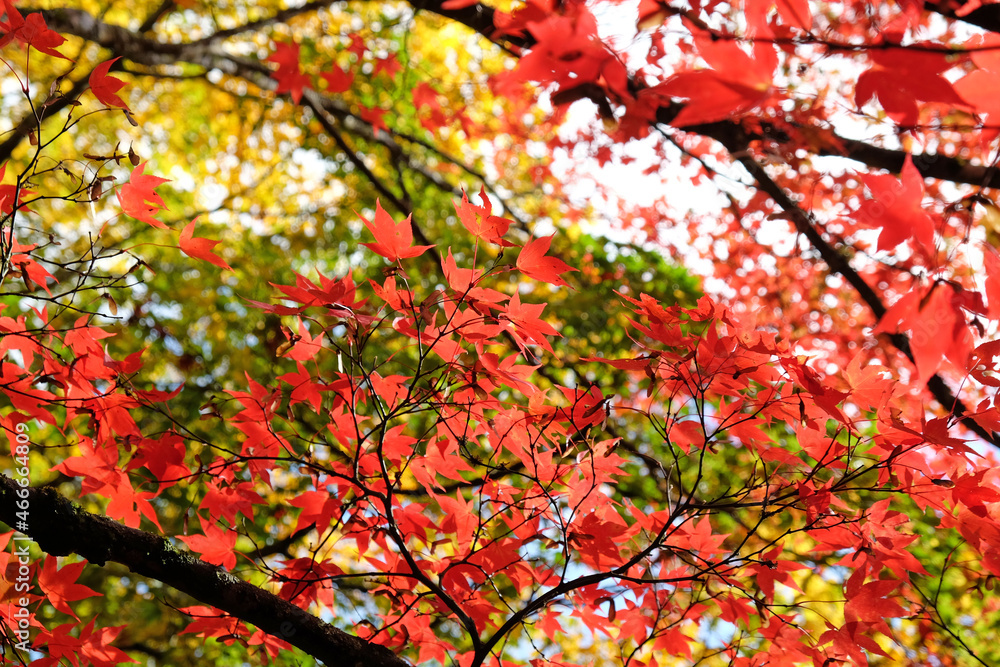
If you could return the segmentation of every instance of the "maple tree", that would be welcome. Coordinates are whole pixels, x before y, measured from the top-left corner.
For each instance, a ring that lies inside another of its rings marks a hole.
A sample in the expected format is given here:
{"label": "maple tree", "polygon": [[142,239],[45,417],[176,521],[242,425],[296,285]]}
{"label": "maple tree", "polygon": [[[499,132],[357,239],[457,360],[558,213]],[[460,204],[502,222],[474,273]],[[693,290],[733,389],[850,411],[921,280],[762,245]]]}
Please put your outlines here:
{"label": "maple tree", "polygon": [[[999,660],[1000,492],[997,461],[1000,286],[997,100],[1000,21],[991,4],[782,0],[672,3],[416,1],[408,3],[24,3],[4,2],[0,23],[6,119],[0,142],[0,423],[10,445],[0,470],[0,625],[4,664],[311,663],[334,665],[993,664]],[[661,197],[620,198],[607,175],[619,168]],[[603,219],[608,239],[583,231]]]}

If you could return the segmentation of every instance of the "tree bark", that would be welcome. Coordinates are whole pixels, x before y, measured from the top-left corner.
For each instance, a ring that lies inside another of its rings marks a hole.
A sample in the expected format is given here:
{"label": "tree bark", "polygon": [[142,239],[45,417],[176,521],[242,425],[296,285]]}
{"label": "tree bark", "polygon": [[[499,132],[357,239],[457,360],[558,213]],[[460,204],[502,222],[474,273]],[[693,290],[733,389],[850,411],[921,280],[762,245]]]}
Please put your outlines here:
{"label": "tree bark", "polygon": [[[80,555],[92,564],[102,566],[109,561],[122,564],[137,574],[159,581],[189,595],[198,601],[227,613],[295,646],[331,667],[409,667],[407,663],[388,649],[344,632],[289,602],[233,575],[223,568],[207,563],[176,547],[164,537],[125,526],[108,518],[87,512],[50,488],[22,488],[10,477],[0,474],[0,521],[21,531],[33,539],[44,552],[52,556]],[[19,493],[27,492],[27,510],[18,510]],[[25,526],[17,516],[18,511],[27,511],[28,519]]]}

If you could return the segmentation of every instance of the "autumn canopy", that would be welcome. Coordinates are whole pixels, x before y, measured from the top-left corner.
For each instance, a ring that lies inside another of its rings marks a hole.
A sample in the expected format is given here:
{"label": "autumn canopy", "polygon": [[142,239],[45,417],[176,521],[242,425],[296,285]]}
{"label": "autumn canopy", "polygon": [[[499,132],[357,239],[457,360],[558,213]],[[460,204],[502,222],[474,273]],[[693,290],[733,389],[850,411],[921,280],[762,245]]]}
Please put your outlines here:
{"label": "autumn canopy", "polygon": [[0,441],[0,664],[57,665],[575,666],[580,665],[1000,665],[1000,71],[1000,6],[986,1],[716,0],[413,0],[402,2],[96,0],[0,2]]}

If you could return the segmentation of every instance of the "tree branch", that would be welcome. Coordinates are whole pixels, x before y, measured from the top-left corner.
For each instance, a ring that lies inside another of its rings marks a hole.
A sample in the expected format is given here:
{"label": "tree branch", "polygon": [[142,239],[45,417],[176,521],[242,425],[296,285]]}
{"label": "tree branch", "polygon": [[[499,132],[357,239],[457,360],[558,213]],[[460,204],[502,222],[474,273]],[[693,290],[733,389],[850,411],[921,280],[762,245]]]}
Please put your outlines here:
{"label": "tree branch", "polygon": [[335,0],[314,0],[303,5],[289,8],[279,11],[267,18],[249,22],[233,28],[220,30],[203,38],[191,42],[191,44],[203,45],[218,42],[240,34],[261,29],[277,23],[285,22],[300,15],[326,8],[333,4]]}
{"label": "tree branch", "polygon": [[993,32],[1000,32],[1000,6],[986,2],[965,16],[957,16],[955,8],[964,4],[960,2],[937,2],[925,1],[923,5],[924,10],[938,14],[952,20],[959,21]]}
{"label": "tree branch", "polygon": [[534,45],[535,41],[529,34],[519,35],[499,35],[495,23],[495,17],[496,11],[491,7],[481,4],[477,4],[457,9],[447,9],[443,8],[444,0],[408,0],[410,5],[416,10],[424,10],[467,26],[504,49],[514,53]]}
{"label": "tree branch", "polygon": [[[879,321],[887,310],[880,298],[843,255],[823,238],[810,214],[798,206],[752,157],[746,154],[745,147],[726,145],[731,155],[740,154],[738,161],[752,176],[762,191],[766,193],[785,211],[789,213],[797,231],[807,237],[833,272],[839,274],[852,285]],[[1000,448],[1000,436],[984,428],[971,417],[966,417],[968,410],[961,400],[957,398],[941,377],[935,373],[926,383],[936,401],[961,420],[962,424],[981,438],[995,447]],[[914,359],[908,335],[896,332],[889,337],[893,344],[913,363]]]}
{"label": "tree branch", "polygon": [[0,474],[0,520],[10,526],[19,525],[17,503],[19,493],[27,492],[29,527],[25,532],[47,553],[56,557],[76,553],[99,567],[110,561],[124,565],[137,574],[159,581],[189,595],[195,599],[254,625],[270,635],[286,641],[331,667],[409,667],[407,663],[386,648],[341,631],[293,604],[236,577],[224,569],[207,563],[186,552],[178,551],[166,538],[126,526],[108,518],[87,512],[50,488],[22,488],[11,478]]}
{"label": "tree branch", "polygon": [[[913,156],[914,164],[923,176],[960,183],[1000,188],[1000,174],[986,166],[969,165],[966,161],[942,155],[925,154]],[[442,9],[443,0],[408,0],[414,8],[431,12],[463,24],[496,43],[512,43],[521,48],[530,49],[535,43],[531,35],[497,38],[494,22],[495,10],[484,5],[475,5],[458,10]],[[818,155],[846,157],[871,167],[896,172],[900,170],[907,155],[905,151],[882,148],[862,141],[848,139],[835,134],[830,138],[844,147],[843,152],[833,147],[819,149]],[[924,7],[950,18],[970,22],[989,30],[1000,31],[1000,5],[985,6],[965,17],[956,17],[952,11],[946,11],[928,2]],[[695,132],[726,143],[720,138],[735,132],[744,132],[738,122],[722,121],[720,122],[682,128],[686,131]],[[670,102],[656,110],[656,123],[668,123],[679,114],[685,104],[678,102]],[[982,20],[969,20],[977,17]]]}
{"label": "tree branch", "polygon": [[[268,69],[264,65],[212,50],[213,40],[207,39],[184,43],[163,43],[121,27],[104,23],[83,10],[60,9],[41,12],[50,28],[92,41],[138,64],[149,66],[159,66],[183,61],[243,78],[264,89],[273,90],[275,86]],[[914,164],[923,176],[959,183],[1000,188],[1000,173],[987,166],[973,165],[953,157],[930,154],[913,155]],[[818,155],[844,157],[874,168],[898,172],[908,154],[904,151],[883,148],[861,141],[844,138],[835,134],[830,137],[834,145],[819,149]],[[414,8],[429,11],[463,24],[492,40],[496,39],[493,23],[494,11],[489,7],[478,5],[459,10],[444,10],[436,0],[412,0]],[[685,131],[698,133],[726,144],[734,134],[746,135],[740,124],[729,120],[715,123],[686,127]],[[670,102],[657,109],[655,122],[668,124],[683,108],[683,102]],[[324,96],[322,107],[339,118],[351,115],[347,109]],[[528,49],[534,43],[530,36],[503,39]],[[309,3],[309,8],[330,3]]]}

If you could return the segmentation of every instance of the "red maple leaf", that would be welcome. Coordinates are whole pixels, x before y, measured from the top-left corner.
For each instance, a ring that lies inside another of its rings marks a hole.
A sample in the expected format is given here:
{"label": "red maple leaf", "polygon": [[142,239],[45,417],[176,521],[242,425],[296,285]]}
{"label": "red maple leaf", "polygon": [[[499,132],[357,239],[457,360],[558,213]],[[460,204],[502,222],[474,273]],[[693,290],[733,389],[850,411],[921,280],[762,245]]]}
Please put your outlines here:
{"label": "red maple leaf", "polygon": [[949,54],[942,52],[924,51],[914,48],[901,48],[873,49],[867,52],[873,66],[858,77],[855,89],[855,102],[859,108],[872,99],[877,98],[887,115],[900,125],[909,126],[917,124],[919,120],[919,109],[917,101],[936,102],[967,107],[967,103],[960,97],[943,73],[958,64]]}
{"label": "red maple leaf", "polygon": [[288,505],[302,509],[295,528],[296,532],[311,526],[317,526],[321,527],[328,526],[338,507],[338,503],[329,493],[320,491],[307,491],[288,501]]}
{"label": "red maple leaf", "polygon": [[754,48],[752,58],[734,42],[696,38],[699,54],[713,69],[683,72],[674,75],[653,89],[658,93],[671,97],[687,98],[688,102],[670,124],[678,127],[718,121],[760,105],[771,96],[773,71],[777,65],[777,57],[773,46],[763,41]]}
{"label": "red maple leaf", "polygon": [[88,664],[94,667],[112,667],[124,663],[136,662],[120,649],[112,645],[125,626],[105,627],[95,630],[96,617],[83,628],[74,623],[66,623],[55,628],[45,639],[44,644],[52,660],[43,664],[61,664],[64,658],[66,663],[75,665]]}
{"label": "red maple leaf", "polygon": [[401,462],[403,458],[414,455],[415,447],[418,441],[414,438],[405,434],[406,425],[398,425],[389,430],[381,436],[381,452],[384,457],[398,467],[401,467]]}
{"label": "red maple leaf", "polygon": [[0,21],[0,30],[6,33],[0,39],[0,49],[15,39],[26,47],[32,47],[39,51],[48,55],[69,60],[55,49],[66,40],[58,33],[48,28],[43,17],[40,13],[31,13],[25,20],[10,0],[4,0],[4,7],[8,18],[7,22]]}
{"label": "red maple leaf", "polygon": [[84,493],[99,492],[106,489],[114,489],[122,481],[123,473],[119,465],[119,454],[116,448],[96,446],[92,441],[86,441],[80,444],[81,455],[67,458],[52,469],[71,477],[83,477],[83,489]]}
{"label": "red maple leaf", "polygon": [[[385,280],[384,286],[370,280],[372,289],[378,297],[384,301],[394,310],[402,310],[406,308],[412,307],[412,293],[407,290],[397,288],[395,278],[391,276]],[[445,274],[447,279],[448,268],[446,259],[445,264]]]}
{"label": "red maple leaf", "polygon": [[108,75],[110,66],[121,57],[101,63],[96,66],[90,75],[89,82],[91,90],[98,101],[108,107],[129,108],[126,103],[116,94],[126,85],[123,81]]}
{"label": "red maple leaf", "polygon": [[51,295],[51,291],[47,285],[50,279],[54,282],[58,282],[56,278],[48,271],[29,256],[24,255],[25,259],[15,259],[11,262],[22,270],[22,278],[28,286],[32,283],[41,287]]}
{"label": "red maple leaf", "polygon": [[420,123],[432,133],[449,122],[448,116],[443,110],[439,99],[441,94],[426,82],[422,82],[412,89],[412,102],[417,109],[427,109],[421,116]]}
{"label": "red maple leaf", "polygon": [[169,486],[189,476],[191,471],[184,465],[185,448],[183,442],[178,436],[168,434],[156,440],[144,439],[135,456],[129,463],[129,470],[145,467],[161,485]]}
{"label": "red maple leaf", "polygon": [[237,535],[234,530],[225,530],[214,524],[201,520],[204,535],[179,536],[186,543],[189,549],[202,555],[204,561],[230,569],[236,566],[236,555],[234,551]]}
{"label": "red maple leaf", "polygon": [[848,591],[848,597],[844,610],[845,619],[850,622],[858,620],[877,624],[887,618],[897,618],[905,615],[907,611],[895,601],[886,597],[899,586],[900,581],[888,580],[877,580],[863,585],[854,591]]}
{"label": "red maple leaf", "polygon": [[377,58],[375,62],[374,71],[376,75],[381,72],[384,72],[390,79],[394,79],[397,73],[404,68],[403,66],[398,60],[395,54],[391,54],[384,58]]}
{"label": "red maple leaf", "polygon": [[246,630],[242,622],[226,613],[206,606],[193,606],[179,609],[178,610],[196,619],[178,634],[196,633],[203,637],[223,637],[230,638],[238,636]]}
{"label": "red maple leaf", "polygon": [[[833,643],[832,652],[836,655],[853,658],[856,664],[863,665],[870,664],[864,650],[888,657],[885,652],[868,634],[866,624],[857,622],[848,622],[841,628],[836,628],[828,623],[826,627],[830,628],[819,637],[819,645]],[[845,659],[836,659],[826,661],[835,664],[849,662]]]}
{"label": "red maple leaf", "polygon": [[306,361],[315,357],[318,352],[323,348],[323,344],[324,336],[322,332],[317,336],[311,336],[303,320],[299,319],[299,324],[298,333],[291,338],[291,345],[287,351],[281,356],[297,361]]}
{"label": "red maple leaf", "polygon": [[101,594],[84,585],[75,583],[86,566],[86,562],[68,564],[57,570],[57,556],[48,556],[38,577],[38,583],[46,595],[48,601],[58,610],[79,619],[67,603],[71,601],[76,601]]}
{"label": "red maple leaf", "polygon": [[351,45],[347,48],[347,52],[355,54],[358,60],[362,59],[367,49],[364,39],[362,36],[356,33],[352,33],[349,37],[351,41]]}
{"label": "red maple leaf", "polygon": [[985,283],[984,290],[988,301],[990,317],[994,319],[1000,319],[1000,255],[994,247],[987,247],[984,251],[984,265]]}
{"label": "red maple leaf", "polygon": [[382,131],[387,131],[387,127],[384,118],[388,110],[377,108],[372,108],[360,106],[359,116],[365,121],[370,124],[375,132]]}
{"label": "red maple leaf", "polygon": [[512,334],[520,348],[524,349],[524,339],[532,340],[547,350],[553,351],[546,337],[550,335],[559,336],[559,332],[549,324],[540,319],[540,315],[546,304],[523,304],[518,295],[515,291],[508,304],[505,315],[514,326],[515,330]]}
{"label": "red maple leaf", "polygon": [[784,27],[792,27],[807,31],[811,29],[813,23],[812,14],[807,0],[777,0],[765,2],[745,2],[744,11],[750,34],[760,38],[776,36],[775,24],[778,19]]}
{"label": "red maple leaf", "polygon": [[167,208],[162,198],[153,190],[170,179],[143,174],[146,163],[142,163],[133,171],[129,182],[123,185],[117,194],[118,199],[123,213],[158,228],[167,229],[166,225],[155,218],[154,214],[163,209]]}
{"label": "red maple leaf", "polygon": [[354,78],[353,73],[344,71],[340,66],[333,65],[329,72],[321,72],[320,76],[327,84],[327,93],[340,93],[349,90],[353,82]]}
{"label": "red maple leaf", "polygon": [[397,262],[401,259],[419,256],[433,245],[412,246],[413,235],[410,216],[400,223],[395,223],[389,214],[383,210],[378,199],[374,218],[372,222],[358,214],[375,237],[377,243],[362,243],[368,248],[392,262]]}
{"label": "red maple leaf", "polygon": [[947,284],[935,283],[928,292],[919,286],[906,294],[890,307],[874,329],[874,333],[909,331],[911,346],[920,384],[925,383],[939,368],[945,357],[961,369],[965,367],[973,346],[973,338],[965,318],[960,299],[954,289]]}
{"label": "red maple leaf", "polygon": [[252,486],[248,482],[227,483],[220,480],[211,480],[206,485],[206,493],[199,508],[208,511],[209,516],[213,521],[223,517],[231,524],[236,524],[238,512],[252,521],[254,517],[253,505],[266,504],[263,498],[255,492]]}
{"label": "red maple leaf", "polygon": [[[555,83],[564,89],[574,88],[585,82],[598,82],[612,93],[623,97],[627,95],[627,70],[598,36],[597,18],[585,6],[581,5],[568,14],[553,13],[538,20],[529,20],[526,25],[536,42],[532,49],[520,59],[518,67],[500,88],[508,88],[519,81],[531,80],[542,84]],[[507,32],[512,27],[509,23],[500,29]]]}
{"label": "red maple leaf", "polygon": [[434,110],[442,108],[439,100],[440,94],[433,86],[426,82],[422,82],[412,89],[412,100],[415,107],[419,108],[427,106]]}
{"label": "red maple leaf", "polygon": [[[23,206],[25,196],[37,194],[36,193],[23,187],[19,189],[16,185],[8,184],[0,185],[0,213],[9,214],[14,210],[14,204],[15,194],[17,197],[17,207]],[[0,166],[0,181],[4,178],[6,170],[6,163]],[[26,211],[32,212],[30,208],[25,208]]]}
{"label": "red maple leaf", "polygon": [[[995,84],[997,74],[1000,69],[1000,59],[996,55],[996,48],[1000,43],[1000,36],[988,33],[984,35],[974,35],[967,41],[965,46],[969,50],[972,60],[979,69],[974,70],[954,83],[953,88],[960,97],[975,108],[976,114],[989,116],[993,123],[1000,113],[1000,91]],[[968,3],[965,7],[970,7],[973,3]]]}
{"label": "red maple leaf", "polygon": [[289,372],[278,378],[292,387],[290,399],[292,405],[302,402],[308,402],[319,413],[322,399],[321,391],[329,391],[328,387],[314,378],[301,363],[297,363],[297,372]]}
{"label": "red maple leaf", "polygon": [[923,207],[924,188],[922,177],[907,154],[899,179],[887,174],[864,174],[862,180],[873,197],[864,201],[852,217],[861,226],[867,228],[882,228],[877,245],[877,250],[890,250],[911,237],[925,253],[930,254],[934,249],[934,220]]}
{"label": "red maple leaf", "polygon": [[603,506],[594,511],[576,519],[567,530],[567,539],[579,549],[581,558],[586,563],[596,568],[609,565],[618,565],[622,559],[622,551],[618,544],[621,540],[621,536],[626,533],[627,527],[623,519],[616,513]]}
{"label": "red maple leaf", "polygon": [[265,60],[278,64],[278,70],[271,75],[277,82],[276,94],[289,93],[292,99],[296,104],[300,101],[305,88],[312,88],[310,78],[301,71],[299,57],[300,45],[295,43],[278,43],[276,47],[274,53]]}
{"label": "red maple leaf", "polygon": [[489,303],[497,303],[508,298],[503,294],[496,290],[481,287],[477,285],[482,279],[483,271],[478,269],[470,269],[458,267],[450,248],[448,254],[443,263],[443,269],[445,277],[452,290],[461,295],[464,299]]}
{"label": "red maple leaf", "polygon": [[128,355],[125,359],[120,361],[112,359],[109,355],[105,354],[105,358],[104,365],[113,370],[117,373],[130,374],[134,373],[142,367],[142,363],[141,358],[143,354],[148,348],[143,348]]}
{"label": "red maple leaf", "polygon": [[472,205],[464,193],[461,204],[455,203],[456,212],[464,226],[474,235],[491,243],[507,247],[514,245],[502,238],[507,232],[512,222],[508,219],[492,215],[492,203],[483,187],[479,195],[484,205],[480,206]]}
{"label": "red maple leaf", "polygon": [[192,219],[185,227],[180,234],[179,247],[186,254],[191,257],[207,261],[212,264],[228,270],[232,270],[231,266],[217,255],[211,251],[214,246],[221,242],[219,241],[193,237],[193,233],[196,219]]}
{"label": "red maple leaf", "polygon": [[561,278],[559,274],[577,270],[569,266],[560,259],[546,255],[553,237],[549,236],[536,239],[525,244],[516,261],[517,268],[523,273],[531,278],[557,286],[568,286],[567,282]]}

